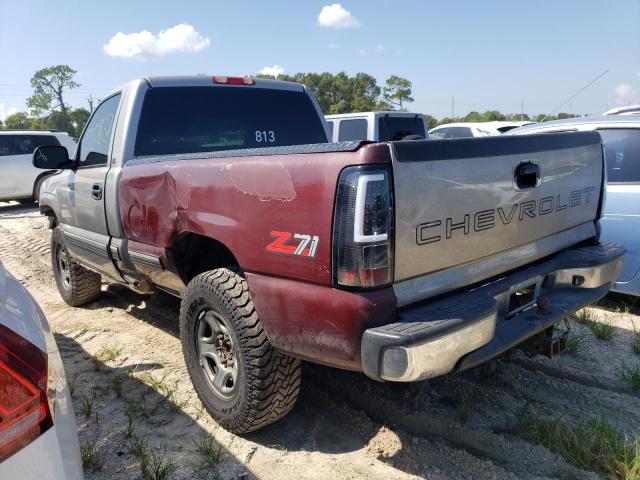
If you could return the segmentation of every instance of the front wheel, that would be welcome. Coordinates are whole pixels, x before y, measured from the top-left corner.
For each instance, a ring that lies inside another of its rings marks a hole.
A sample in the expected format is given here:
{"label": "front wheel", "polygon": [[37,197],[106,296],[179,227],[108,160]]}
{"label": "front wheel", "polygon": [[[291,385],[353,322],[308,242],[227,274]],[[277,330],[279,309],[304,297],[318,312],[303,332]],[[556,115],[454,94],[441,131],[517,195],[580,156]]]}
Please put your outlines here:
{"label": "front wheel", "polygon": [[101,277],[99,274],[87,269],[74,260],[65,246],[63,232],[59,227],[55,227],[52,233],[51,248],[51,254],[52,266],[57,286],[60,294],[64,301],[71,306],[80,306],[95,300],[99,295],[101,291]]}
{"label": "front wheel", "polygon": [[205,408],[214,419],[228,431],[238,434],[246,433],[259,429],[280,419],[292,409],[299,393],[301,373],[300,361],[277,351],[271,345],[263,329],[251,300],[246,281],[242,276],[228,269],[221,268],[199,274],[189,283],[181,304],[180,315],[180,333],[186,365],[194,387]]}

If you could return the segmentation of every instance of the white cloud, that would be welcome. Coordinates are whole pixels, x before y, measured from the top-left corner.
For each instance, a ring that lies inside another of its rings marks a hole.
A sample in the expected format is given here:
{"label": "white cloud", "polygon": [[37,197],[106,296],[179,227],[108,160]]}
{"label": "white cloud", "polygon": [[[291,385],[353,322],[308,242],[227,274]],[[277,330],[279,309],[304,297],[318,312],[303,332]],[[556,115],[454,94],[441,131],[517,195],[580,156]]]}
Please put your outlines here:
{"label": "white cloud", "polygon": [[281,66],[276,64],[277,65],[270,66],[266,66],[261,69],[259,73],[262,74],[266,75],[270,75],[276,77],[285,73],[285,69]]}
{"label": "white cloud", "polygon": [[210,45],[210,40],[195,30],[191,24],[182,23],[161,31],[157,35],[145,30],[138,32],[126,34],[121,32],[116,33],[103,48],[104,52],[113,57],[134,58],[142,60],[159,58],[172,53],[184,53],[197,52],[206,48]]}
{"label": "white cloud", "polygon": [[328,46],[329,49],[334,49],[338,48],[338,44],[331,42]]}
{"label": "white cloud", "polygon": [[0,121],[4,121],[7,117],[16,113],[20,110],[14,107],[9,107],[7,108],[5,103],[0,103]]}
{"label": "white cloud", "polygon": [[367,49],[361,48],[356,51],[359,55],[378,54],[379,54],[385,51],[385,47],[383,45],[379,44],[374,47],[374,48],[370,49]]}
{"label": "white cloud", "polygon": [[318,24],[323,27],[338,28],[356,28],[361,26],[361,23],[347,10],[339,3],[324,6],[318,16]]}
{"label": "white cloud", "polygon": [[631,85],[625,84],[620,84],[615,88],[616,100],[617,105],[622,106],[630,104],[637,102],[639,98],[638,91],[634,89]]}

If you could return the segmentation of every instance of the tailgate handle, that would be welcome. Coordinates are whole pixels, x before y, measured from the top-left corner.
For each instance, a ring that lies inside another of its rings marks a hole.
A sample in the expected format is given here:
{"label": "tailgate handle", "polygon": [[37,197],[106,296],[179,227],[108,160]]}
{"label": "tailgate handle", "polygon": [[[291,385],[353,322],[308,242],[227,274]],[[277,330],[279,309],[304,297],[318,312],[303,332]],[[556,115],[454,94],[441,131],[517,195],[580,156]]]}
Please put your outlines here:
{"label": "tailgate handle", "polygon": [[519,189],[528,189],[537,187],[540,182],[540,166],[534,163],[529,162],[519,164],[515,171],[515,180],[516,184]]}

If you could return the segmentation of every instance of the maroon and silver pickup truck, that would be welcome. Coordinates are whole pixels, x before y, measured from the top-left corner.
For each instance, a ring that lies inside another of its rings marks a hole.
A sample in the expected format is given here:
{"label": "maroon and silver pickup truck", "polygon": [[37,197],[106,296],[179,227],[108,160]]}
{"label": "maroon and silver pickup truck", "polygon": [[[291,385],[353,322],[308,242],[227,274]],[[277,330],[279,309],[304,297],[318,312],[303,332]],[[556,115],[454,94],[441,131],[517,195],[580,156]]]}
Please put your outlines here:
{"label": "maroon and silver pickup truck", "polygon": [[435,141],[409,140],[380,143],[354,142],[328,143],[324,119],[315,99],[303,85],[248,77],[150,77],[134,81],[105,99],[91,116],[72,158],[63,147],[41,147],[34,152],[34,165],[61,172],[44,182],[39,209],[52,220],[52,267],[62,298],[73,307],[93,301],[100,293],[102,276],[145,294],[160,289],[181,298],[180,333],[186,364],[196,390],[210,414],[228,430],[240,433],[256,430],[284,416],[294,405],[300,386],[300,359],[362,372],[376,380],[409,382],[470,368],[521,344],[552,355],[562,348],[553,324],[606,294],[620,269],[624,248],[599,243],[599,220],[603,206],[603,153],[598,133],[575,133]]}

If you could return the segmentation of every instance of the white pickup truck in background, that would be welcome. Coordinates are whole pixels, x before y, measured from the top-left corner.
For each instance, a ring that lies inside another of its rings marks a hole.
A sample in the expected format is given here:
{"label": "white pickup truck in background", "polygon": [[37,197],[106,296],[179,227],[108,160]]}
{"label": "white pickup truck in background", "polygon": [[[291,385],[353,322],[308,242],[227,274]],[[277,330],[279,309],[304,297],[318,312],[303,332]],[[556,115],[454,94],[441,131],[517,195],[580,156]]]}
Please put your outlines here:
{"label": "white pickup truck in background", "polygon": [[424,139],[428,138],[426,119],[424,115],[415,113],[391,111],[380,111],[378,112],[362,112],[345,114],[325,115],[328,131],[328,137],[332,142],[366,140],[376,142],[393,141],[407,139]]}

